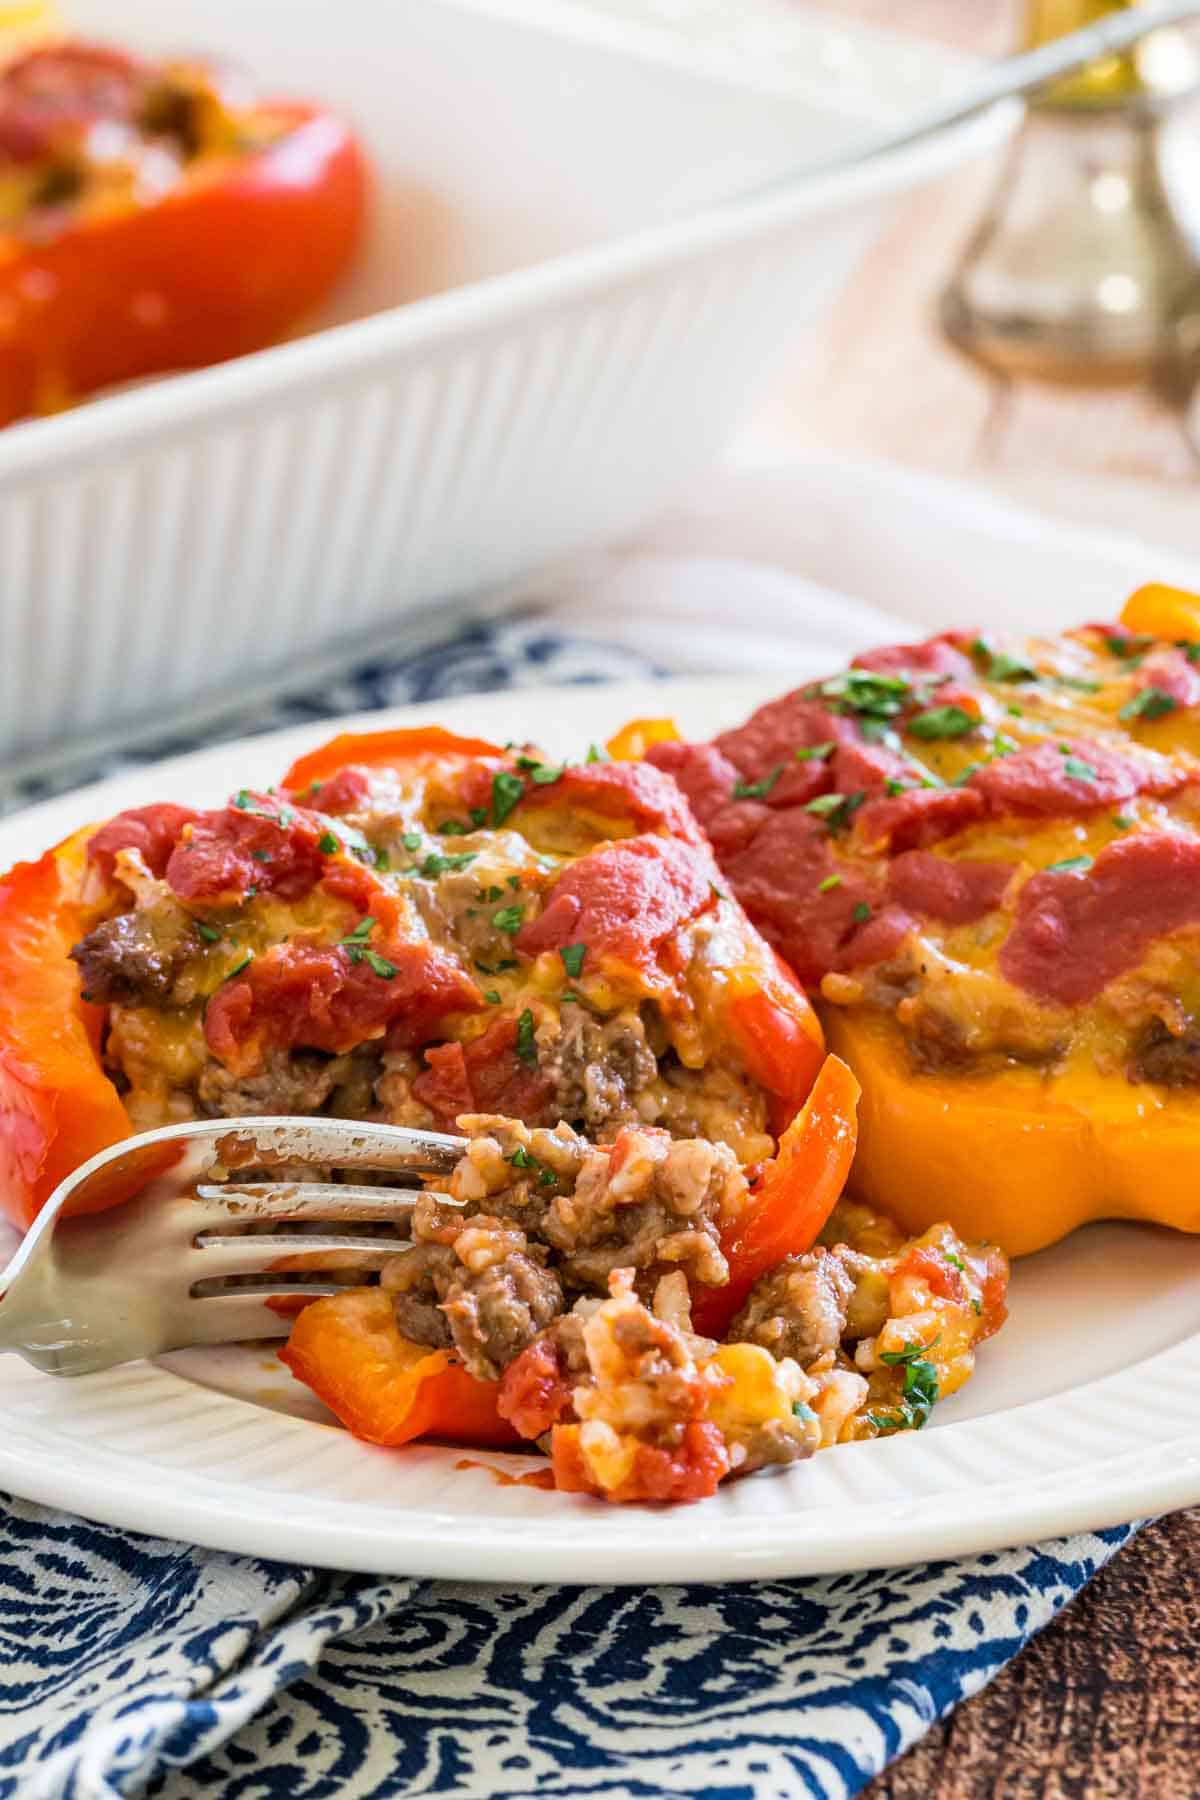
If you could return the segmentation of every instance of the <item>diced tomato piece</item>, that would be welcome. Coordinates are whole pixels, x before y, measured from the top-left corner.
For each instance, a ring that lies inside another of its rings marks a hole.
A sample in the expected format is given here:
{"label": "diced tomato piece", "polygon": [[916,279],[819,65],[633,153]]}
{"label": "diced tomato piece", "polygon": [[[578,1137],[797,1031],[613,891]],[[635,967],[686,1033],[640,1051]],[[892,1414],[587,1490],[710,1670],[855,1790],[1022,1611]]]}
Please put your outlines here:
{"label": "diced tomato piece", "polygon": [[534,1340],[506,1369],[501,1381],[498,1407],[501,1417],[509,1420],[522,1437],[535,1441],[571,1411],[573,1384],[567,1377],[558,1351],[552,1340],[543,1336]]}
{"label": "diced tomato piece", "polygon": [[579,1425],[555,1425],[552,1434],[552,1463],[556,1488],[564,1492],[578,1492],[621,1503],[651,1502],[688,1503],[710,1497],[731,1467],[725,1440],[717,1426],[707,1421],[693,1421],[684,1426],[680,1444],[670,1449],[639,1443],[628,1475],[620,1485],[611,1489],[602,1488],[593,1477],[582,1448]]}
{"label": "diced tomato piece", "polygon": [[712,904],[716,870],[707,852],[667,837],[641,836],[603,845],[570,865],[549,890],[543,913],[523,926],[515,946],[528,956],[582,942],[597,957],[612,957],[641,970],[653,970],[661,947],[687,922]]}
{"label": "diced tomato piece", "polygon": [[205,1036],[211,1051],[239,1078],[260,1070],[269,1049],[309,1048],[338,1054],[383,1034],[401,1022],[408,1042],[429,1041],[449,1012],[477,1009],[483,1002],[480,992],[456,958],[432,945],[386,940],[373,955],[393,973],[385,976],[364,957],[354,962],[346,948],[293,941],[276,945],[223,985],[210,1000],[205,1015]]}
{"label": "diced tomato piece", "polygon": [[428,1067],[412,1083],[413,1096],[433,1111],[441,1128],[452,1129],[459,1114],[474,1112],[500,1113],[534,1125],[549,1122],[548,1111],[554,1092],[553,1083],[538,1068],[523,1061],[516,1053],[517,1027],[513,1018],[497,1019],[483,1034],[464,1045],[457,1042],[431,1047],[424,1053]]}
{"label": "diced tomato piece", "polygon": [[172,850],[165,871],[168,883],[181,900],[228,904],[242,901],[251,889],[277,894],[283,900],[296,900],[310,892],[322,875],[325,859],[318,845],[325,828],[310,812],[284,804],[278,797],[246,791],[222,810],[200,815]]}
{"label": "diced tomato piece", "polygon": [[87,859],[89,865],[96,868],[105,881],[111,880],[117,852],[125,850],[137,850],[153,875],[162,878],[169,858],[185,826],[201,817],[193,808],[164,803],[121,812],[98,829],[88,840]]}

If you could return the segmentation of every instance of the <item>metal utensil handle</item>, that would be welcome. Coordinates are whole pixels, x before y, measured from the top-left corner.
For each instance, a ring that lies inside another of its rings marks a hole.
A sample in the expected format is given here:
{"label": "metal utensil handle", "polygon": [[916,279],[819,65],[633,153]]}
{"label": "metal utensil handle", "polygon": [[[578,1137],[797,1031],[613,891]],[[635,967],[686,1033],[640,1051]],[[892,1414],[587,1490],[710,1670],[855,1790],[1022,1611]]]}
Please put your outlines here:
{"label": "metal utensil handle", "polygon": [[909,121],[902,129],[877,136],[826,162],[811,164],[754,190],[755,198],[840,171],[919,143],[986,110],[1001,100],[1023,97],[1102,58],[1128,50],[1153,31],[1200,16],[1200,0],[1161,0],[1161,4],[1140,6],[1108,16],[1034,48],[990,62],[966,88]]}

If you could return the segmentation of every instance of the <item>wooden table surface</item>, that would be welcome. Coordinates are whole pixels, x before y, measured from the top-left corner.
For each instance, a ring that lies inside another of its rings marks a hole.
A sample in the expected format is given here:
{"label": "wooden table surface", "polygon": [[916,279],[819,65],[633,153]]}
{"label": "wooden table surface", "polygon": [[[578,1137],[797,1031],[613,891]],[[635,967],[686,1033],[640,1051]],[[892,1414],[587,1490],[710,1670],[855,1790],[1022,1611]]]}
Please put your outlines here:
{"label": "wooden table surface", "polygon": [[[1186,491],[1196,480],[1196,467],[1177,418],[1149,393],[1024,389],[1006,398],[940,341],[934,321],[934,299],[995,178],[995,165],[960,172],[905,204],[894,226],[866,257],[828,325],[803,346],[755,429],[780,443],[819,442],[959,475],[1050,466],[1086,477],[1139,476]],[[866,1790],[869,1800],[1192,1800],[1200,1795],[1200,1575],[1200,1511],[1150,1524],[1017,1659]],[[832,0],[828,8],[996,54],[1015,41],[1017,0]]]}

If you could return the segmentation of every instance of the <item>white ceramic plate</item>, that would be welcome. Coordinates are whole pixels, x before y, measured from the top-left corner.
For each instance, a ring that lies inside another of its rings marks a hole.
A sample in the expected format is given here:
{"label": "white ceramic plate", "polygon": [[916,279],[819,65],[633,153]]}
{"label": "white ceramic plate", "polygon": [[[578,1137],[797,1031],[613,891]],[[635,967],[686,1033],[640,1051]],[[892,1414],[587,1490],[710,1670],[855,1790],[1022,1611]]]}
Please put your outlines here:
{"label": "white ceramic plate", "polygon": [[[470,1452],[426,1445],[388,1453],[356,1442],[263,1349],[190,1352],[72,1381],[49,1379],[9,1356],[0,1365],[0,1487],[108,1522],[238,1552],[348,1568],[482,1579],[627,1582],[721,1579],[881,1566],[965,1554],[1113,1524],[1200,1500],[1200,1241],[1139,1225],[1094,1226],[1016,1268],[1010,1325],[982,1353],[977,1377],[919,1433],[835,1449],[792,1469],[727,1485],[712,1499],[686,1510],[614,1507],[496,1480],[538,1465],[532,1458]],[[365,728],[434,719],[500,739],[535,737],[553,754],[578,753],[632,715],[672,711],[687,731],[702,735],[739,718],[769,691],[760,680],[514,692],[353,720]],[[274,780],[300,750],[331,733],[319,725],[247,741],[136,772],[31,810],[0,826],[0,865],[37,852],[75,826],[151,798],[211,805],[234,787]]]}

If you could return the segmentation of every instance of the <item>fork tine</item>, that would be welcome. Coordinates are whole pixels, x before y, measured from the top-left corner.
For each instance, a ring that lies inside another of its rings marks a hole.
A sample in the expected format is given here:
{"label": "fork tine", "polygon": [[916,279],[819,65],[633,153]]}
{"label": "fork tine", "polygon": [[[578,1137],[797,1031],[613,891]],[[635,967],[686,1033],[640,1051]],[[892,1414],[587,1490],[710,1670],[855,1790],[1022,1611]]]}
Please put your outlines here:
{"label": "fork tine", "polygon": [[408,1254],[413,1246],[406,1240],[344,1236],[294,1236],[238,1235],[205,1232],[194,1240],[200,1253],[192,1265],[194,1281],[220,1279],[236,1274],[260,1274],[264,1276],[333,1268],[377,1268],[398,1255]]}
{"label": "fork tine", "polygon": [[444,1193],[421,1189],[391,1189],[364,1185],[329,1183],[204,1183],[195,1189],[199,1199],[220,1204],[233,1217],[288,1221],[347,1222],[385,1222],[407,1218],[421,1193],[429,1192],[440,1205],[461,1209],[466,1204]]}
{"label": "fork tine", "polygon": [[191,1300],[187,1316],[186,1343],[191,1344],[218,1344],[287,1337],[297,1316],[294,1311],[273,1308],[266,1302],[281,1299],[310,1301],[332,1296],[348,1290],[329,1283],[304,1283],[285,1287],[266,1281],[260,1284],[247,1285]]}

